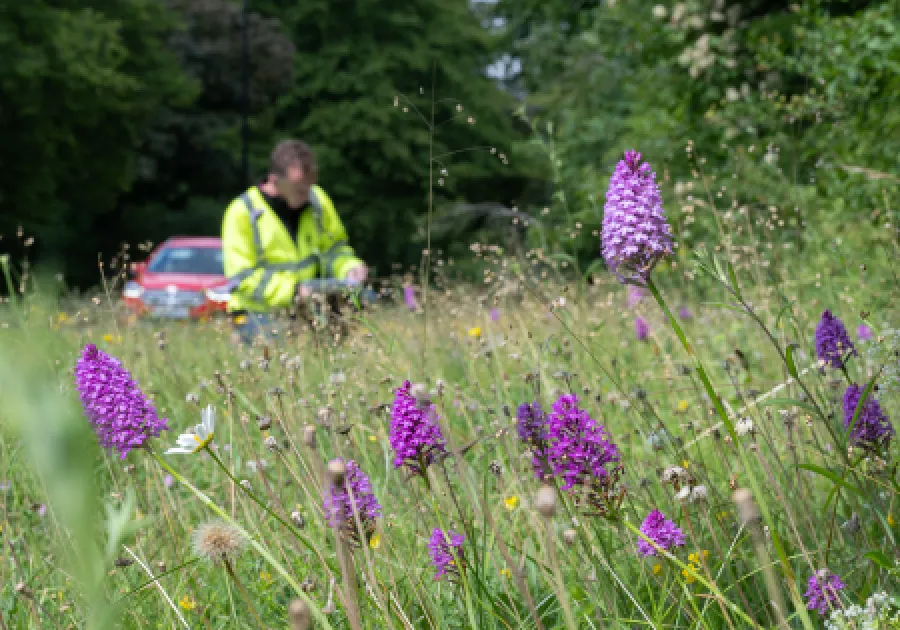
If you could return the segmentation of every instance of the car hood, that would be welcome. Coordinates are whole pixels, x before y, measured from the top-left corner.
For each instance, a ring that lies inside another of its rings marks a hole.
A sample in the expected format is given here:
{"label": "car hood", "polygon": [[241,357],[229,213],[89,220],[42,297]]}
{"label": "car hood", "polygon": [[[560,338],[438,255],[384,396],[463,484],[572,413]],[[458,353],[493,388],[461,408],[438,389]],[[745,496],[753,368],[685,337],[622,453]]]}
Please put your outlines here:
{"label": "car hood", "polygon": [[223,286],[227,281],[224,276],[197,274],[171,273],[153,273],[147,272],[136,282],[145,289],[164,289],[170,286],[174,286],[181,290],[198,290],[211,289]]}

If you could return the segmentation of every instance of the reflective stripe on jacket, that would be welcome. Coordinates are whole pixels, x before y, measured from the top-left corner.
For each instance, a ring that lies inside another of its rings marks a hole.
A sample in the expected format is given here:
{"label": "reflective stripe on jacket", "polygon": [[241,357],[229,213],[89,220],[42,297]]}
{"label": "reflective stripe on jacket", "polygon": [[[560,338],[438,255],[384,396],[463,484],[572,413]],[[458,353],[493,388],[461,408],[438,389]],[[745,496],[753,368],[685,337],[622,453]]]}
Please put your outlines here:
{"label": "reflective stripe on jacket", "polygon": [[227,310],[266,311],[275,308],[292,306],[298,283],[318,277],[334,278],[343,281],[350,269],[362,263],[347,244],[347,234],[330,198],[319,186],[313,186],[310,191],[310,207],[302,210],[296,242],[291,236],[280,219],[267,203],[258,188],[254,186],[231,203],[225,211],[222,230],[224,272],[229,281],[231,293]]}

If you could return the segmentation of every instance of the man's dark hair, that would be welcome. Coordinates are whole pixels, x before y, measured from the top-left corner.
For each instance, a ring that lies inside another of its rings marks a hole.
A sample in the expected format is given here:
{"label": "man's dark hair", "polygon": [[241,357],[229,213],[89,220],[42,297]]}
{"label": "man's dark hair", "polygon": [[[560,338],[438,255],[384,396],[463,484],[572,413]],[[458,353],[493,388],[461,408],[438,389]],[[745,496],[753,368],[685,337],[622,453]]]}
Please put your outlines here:
{"label": "man's dark hair", "polygon": [[314,154],[308,145],[301,141],[292,139],[288,139],[278,143],[270,156],[270,172],[277,175],[282,176],[286,174],[288,168],[299,163],[302,167],[306,176],[314,176],[317,170],[317,166]]}

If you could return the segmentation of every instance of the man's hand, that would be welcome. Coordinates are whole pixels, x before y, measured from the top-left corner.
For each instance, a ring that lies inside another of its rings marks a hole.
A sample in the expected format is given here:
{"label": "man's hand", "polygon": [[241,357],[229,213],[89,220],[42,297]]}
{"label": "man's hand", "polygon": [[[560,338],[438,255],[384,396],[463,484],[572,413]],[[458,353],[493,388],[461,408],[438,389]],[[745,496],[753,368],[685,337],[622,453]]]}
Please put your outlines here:
{"label": "man's hand", "polygon": [[296,298],[299,300],[304,299],[308,299],[313,294],[312,288],[307,285],[303,283],[297,284],[297,289]]}
{"label": "man's hand", "polygon": [[364,265],[359,265],[350,269],[346,277],[346,281],[351,284],[362,284],[366,281],[368,274],[368,268]]}

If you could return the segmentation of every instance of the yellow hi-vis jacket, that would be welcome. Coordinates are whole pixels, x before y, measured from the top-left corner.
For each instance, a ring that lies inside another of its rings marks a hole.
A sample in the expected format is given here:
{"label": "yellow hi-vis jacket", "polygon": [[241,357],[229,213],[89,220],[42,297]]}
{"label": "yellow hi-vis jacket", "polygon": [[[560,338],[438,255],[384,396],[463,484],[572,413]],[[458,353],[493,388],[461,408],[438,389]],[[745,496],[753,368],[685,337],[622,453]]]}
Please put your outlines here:
{"label": "yellow hi-vis jacket", "polygon": [[268,204],[257,187],[253,186],[233,201],[225,211],[222,228],[223,260],[230,296],[227,308],[229,312],[245,310],[259,312],[293,305],[299,282],[321,277],[344,280],[349,270],[362,262],[347,244],[347,234],[331,200],[319,186],[312,186],[309,195],[310,205],[302,211],[296,242],[291,236],[281,220]]}

